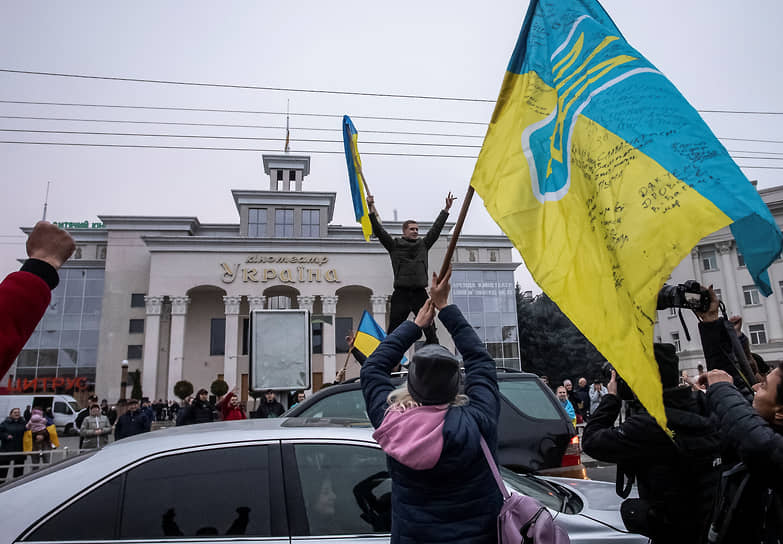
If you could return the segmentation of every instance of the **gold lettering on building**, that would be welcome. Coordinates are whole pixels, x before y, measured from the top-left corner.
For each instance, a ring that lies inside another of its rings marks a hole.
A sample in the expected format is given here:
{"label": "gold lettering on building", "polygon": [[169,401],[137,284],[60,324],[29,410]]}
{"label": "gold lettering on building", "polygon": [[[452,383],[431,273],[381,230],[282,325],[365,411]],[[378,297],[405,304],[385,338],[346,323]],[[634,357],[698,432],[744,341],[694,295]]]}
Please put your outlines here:
{"label": "gold lettering on building", "polygon": [[274,263],[281,264],[285,264],[289,263],[294,264],[316,264],[320,266],[328,263],[329,259],[327,256],[301,255],[251,255],[246,258],[245,264],[270,264]]}
{"label": "gold lettering on building", "polygon": [[336,269],[327,269],[323,271],[319,268],[311,268],[299,265],[295,270],[291,268],[285,268],[278,270],[271,268],[260,269],[248,267],[244,267],[240,264],[220,263],[222,274],[222,282],[227,283],[232,283],[240,276],[243,283],[251,282],[256,283],[261,282],[265,283],[276,280],[283,283],[308,283],[317,282],[340,283]]}

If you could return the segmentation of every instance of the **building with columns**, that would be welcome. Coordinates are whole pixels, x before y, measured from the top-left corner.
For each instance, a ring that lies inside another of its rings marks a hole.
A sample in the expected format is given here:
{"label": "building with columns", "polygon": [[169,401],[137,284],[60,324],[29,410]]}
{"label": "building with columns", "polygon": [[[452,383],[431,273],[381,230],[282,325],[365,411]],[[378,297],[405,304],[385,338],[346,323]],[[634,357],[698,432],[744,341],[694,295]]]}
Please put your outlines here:
{"label": "building with columns", "polygon": [[[752,351],[759,354],[767,361],[783,360],[783,263],[781,259],[776,260],[768,270],[773,293],[768,297],[762,296],[756,288],[728,227],[704,238],[674,270],[668,284],[680,284],[692,279],[704,286],[713,285],[716,293],[725,305],[728,316],[737,315],[743,317],[743,331],[750,341]],[[655,341],[674,343],[678,349],[681,370],[687,370],[693,377],[699,364],[705,364],[698,331],[698,321],[691,311],[683,311],[683,317],[691,337],[688,341],[676,309],[658,311],[658,321],[655,327]],[[759,190],[760,195],[774,216],[779,226],[783,224],[783,186]]]}
{"label": "building with columns", "polygon": [[[345,336],[356,327],[365,309],[385,328],[393,278],[388,254],[377,240],[365,241],[358,226],[332,225],[336,193],[304,190],[310,170],[310,156],[263,155],[264,189],[232,190],[238,216],[238,224],[202,224],[197,217],[99,216],[102,224],[65,224],[77,242],[77,254],[62,268],[62,283],[53,293],[52,305],[9,374],[13,380],[52,377],[83,377],[95,394],[112,402],[122,395],[123,360],[131,373],[140,369],[143,395],[153,398],[174,399],[173,386],[178,380],[189,380],[198,390],[219,377],[240,388],[242,398],[247,400],[249,367],[248,346],[249,313],[255,309],[308,309],[312,317],[312,381],[314,390],[333,379],[348,357]],[[520,263],[512,259],[512,243],[500,235],[461,235],[453,261],[452,296],[479,333],[499,365],[520,369],[513,272]],[[450,221],[429,253],[429,270],[439,270],[449,241]],[[385,228],[392,234],[401,234],[401,223],[384,218]],[[358,376],[359,365],[351,359],[347,367],[347,377]],[[440,325],[438,331],[443,344],[453,349],[450,339]],[[432,222],[420,222],[420,234],[425,234]],[[435,206],[429,219],[434,220],[439,210]]]}

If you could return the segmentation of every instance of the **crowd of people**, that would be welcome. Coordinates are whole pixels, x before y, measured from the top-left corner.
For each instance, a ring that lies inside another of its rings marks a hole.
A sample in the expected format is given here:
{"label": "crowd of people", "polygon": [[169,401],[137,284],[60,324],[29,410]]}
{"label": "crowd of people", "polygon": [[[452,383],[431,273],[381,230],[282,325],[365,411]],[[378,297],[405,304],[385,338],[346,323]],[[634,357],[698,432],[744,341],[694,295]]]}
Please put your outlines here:
{"label": "crowd of people", "polygon": [[[637,401],[612,369],[608,383],[565,380],[555,387],[556,396],[574,424],[585,423],[582,442],[585,453],[596,459],[618,464],[617,493],[626,498],[635,482],[639,495],[622,502],[621,513],[628,530],[649,536],[653,543],[783,543],[783,362],[770,366],[750,351],[739,319],[720,317],[717,295],[709,288],[710,308],[697,314],[706,363],[695,380],[680,372],[676,350],[671,344],[655,344],[654,351],[662,386],[668,428],[664,428]],[[387,454],[392,485],[392,542],[412,541],[489,543],[497,541],[498,516],[503,502],[502,484],[495,480],[499,392],[494,362],[478,336],[455,305],[448,304],[450,271],[440,280],[434,273],[428,294],[421,285],[422,262],[436,236],[419,239],[416,222],[407,223],[404,239],[381,238],[393,262],[399,314],[416,311],[414,321],[402,320],[361,365],[361,387],[376,440]],[[121,400],[113,407],[93,396],[78,422],[83,448],[101,448],[112,436],[117,440],[150,431],[153,420],[174,420],[179,426],[220,420],[279,417],[284,410],[274,391],[266,391],[256,409],[249,414],[233,389],[215,404],[205,388],[181,403]],[[0,376],[11,364],[48,304],[50,290],[58,283],[57,270],[74,249],[69,236],[52,225],[39,222],[28,239],[28,261],[0,285]],[[23,415],[17,406],[0,425],[3,452],[12,452],[2,460],[2,478],[13,464],[16,478],[23,457],[15,457],[16,452],[38,451],[41,458],[59,443],[51,415],[44,407],[27,407]],[[424,334],[429,341],[411,358],[406,381],[395,389],[390,377],[403,355]],[[433,341],[436,314],[450,335],[462,359]],[[442,223],[453,199],[450,194],[437,223]],[[374,230],[381,231],[370,198]],[[305,400],[300,391],[295,402]]]}

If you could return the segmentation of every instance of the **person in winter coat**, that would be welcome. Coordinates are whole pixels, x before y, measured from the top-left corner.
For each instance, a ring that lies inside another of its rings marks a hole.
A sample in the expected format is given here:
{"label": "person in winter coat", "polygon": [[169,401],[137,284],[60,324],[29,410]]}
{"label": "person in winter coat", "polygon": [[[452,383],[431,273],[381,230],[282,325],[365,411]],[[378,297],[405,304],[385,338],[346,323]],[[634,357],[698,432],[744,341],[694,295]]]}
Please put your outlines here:
{"label": "person in winter coat", "polygon": [[575,426],[576,424],[576,413],[574,408],[571,402],[568,398],[568,392],[566,386],[562,385],[557,388],[556,393],[557,398],[563,408],[566,412],[571,422]]}
{"label": "person in winter coat", "polygon": [[590,403],[591,409],[590,414],[592,414],[597,408],[604,396],[608,394],[607,388],[599,381],[595,381],[589,391]]}
{"label": "person in winter coat", "polygon": [[663,387],[663,398],[668,427],[673,433],[672,439],[645,410],[636,411],[618,427],[613,426],[620,412],[621,402],[617,395],[617,379],[614,371],[607,387],[608,392],[590,418],[584,430],[582,444],[585,453],[598,460],[618,464],[618,472],[635,476],[638,487],[639,499],[628,499],[622,504],[621,513],[628,530],[649,536],[655,544],[700,543],[705,535],[711,513],[712,501],[719,483],[721,440],[717,429],[711,420],[704,395],[694,391],[687,385],[680,386],[677,354],[673,344],[655,344],[654,348]]}
{"label": "person in winter coat", "polygon": [[[416,314],[427,299],[428,265],[428,251],[436,242],[445,223],[455,197],[449,192],[446,198],[445,206],[423,239],[418,236],[418,222],[411,220],[403,222],[403,237],[395,238],[389,235],[378,220],[373,196],[367,195],[367,201],[370,221],[375,235],[387,251],[391,260],[394,277],[394,290],[391,297],[388,333],[390,333],[406,320],[411,312]],[[438,343],[434,324],[427,327],[424,331],[427,343]]]}
{"label": "person in winter coat", "polygon": [[[474,330],[467,322],[455,304],[448,305],[450,270],[440,283],[433,277],[430,295],[413,322],[405,321],[386,338],[362,365],[360,379],[367,412],[376,431],[373,435],[386,453],[392,484],[392,502],[391,543],[410,543],[415,542],[488,544],[497,542],[497,519],[502,503],[502,497],[483,453],[480,441],[483,437],[494,456],[497,442],[497,425],[500,407],[495,364]],[[458,359],[443,346],[429,344],[419,349],[412,359],[405,384],[395,390],[389,374],[434,318],[436,310],[463,358],[465,371],[464,395],[459,393],[461,378]]]}
{"label": "person in winter coat", "polygon": [[51,290],[55,288],[59,282],[58,269],[71,255],[75,249],[75,243],[71,236],[65,231],[48,222],[40,221],[35,226],[29,236],[26,245],[28,258],[23,264],[20,271],[9,274],[0,284],[0,380],[5,375],[42,318],[51,300]]}
{"label": "person in winter coat", "polygon": [[84,419],[80,428],[80,435],[83,440],[81,447],[85,449],[94,449],[103,447],[108,444],[111,427],[107,416],[102,414],[100,405],[94,403],[90,408],[90,414]]}
{"label": "person in winter coat", "polygon": [[202,388],[198,392],[196,398],[188,405],[185,408],[181,418],[176,425],[183,425],[204,423],[208,423],[214,421],[214,406],[209,402],[207,390]]}
{"label": "person in winter coat", "polygon": [[255,418],[273,418],[281,416],[284,411],[285,411],[281,403],[277,401],[275,393],[271,390],[266,390],[264,400],[260,403],[255,412]]}
{"label": "person in winter coat", "polygon": [[117,420],[115,427],[115,440],[121,440],[121,439],[150,431],[150,423],[147,415],[139,409],[139,401],[136,399],[130,399],[127,403],[127,410]]}
{"label": "person in winter coat", "polygon": [[701,319],[699,329],[708,371],[706,375],[708,386],[706,398],[724,441],[724,456],[729,462],[739,461],[724,472],[721,488],[716,505],[729,505],[724,510],[715,512],[710,532],[725,543],[738,542],[752,544],[780,544],[783,540],[783,363],[780,363],[753,386],[754,393],[751,404],[736,385],[737,379],[722,369],[736,370],[728,357],[732,352],[732,330],[719,315],[717,295],[709,288],[712,303],[707,313],[698,314]]}
{"label": "person in winter coat", "polygon": [[13,474],[13,478],[19,478],[23,473],[26,456],[21,453],[23,450],[23,438],[26,428],[26,422],[22,416],[19,408],[15,408],[10,411],[9,415],[0,425],[0,441],[2,445],[0,449],[3,453],[11,453],[16,452],[16,455],[3,455],[0,459],[0,482],[4,481],[7,476],[12,461],[14,465]]}
{"label": "person in winter coat", "polygon": [[234,388],[218,403],[217,407],[221,414],[222,421],[240,420],[248,418],[247,417],[236,394],[236,388]]}

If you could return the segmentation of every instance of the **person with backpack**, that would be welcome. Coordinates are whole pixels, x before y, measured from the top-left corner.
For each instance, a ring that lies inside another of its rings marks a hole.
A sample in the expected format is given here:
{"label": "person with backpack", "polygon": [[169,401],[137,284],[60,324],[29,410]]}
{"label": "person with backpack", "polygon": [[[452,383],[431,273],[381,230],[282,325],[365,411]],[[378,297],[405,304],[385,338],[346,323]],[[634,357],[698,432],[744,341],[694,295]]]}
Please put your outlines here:
{"label": "person with backpack", "polygon": [[592,414],[584,430],[582,443],[585,453],[598,460],[618,464],[618,494],[625,498],[630,491],[630,485],[623,490],[625,475],[637,482],[639,499],[626,499],[621,506],[621,515],[628,530],[650,537],[654,544],[702,543],[709,523],[713,497],[719,483],[720,437],[713,423],[703,394],[694,392],[690,387],[680,385],[677,354],[673,344],[656,344],[654,349],[663,387],[663,399],[669,428],[673,433],[673,440],[644,409],[636,410],[618,427],[613,427],[621,409],[616,372],[612,371],[606,394]]}
{"label": "person with backpack", "polygon": [[[391,543],[407,542],[493,544],[498,541],[497,518],[502,506],[502,497],[481,447],[482,436],[493,456],[497,445],[497,428],[500,406],[499,393],[494,362],[476,333],[456,306],[448,303],[450,270],[439,283],[433,274],[430,296],[419,311],[414,321],[405,321],[388,336],[367,359],[361,369],[360,380],[369,418],[376,430],[373,435],[386,453],[392,485],[391,501],[392,505]],[[431,343],[417,350],[411,361],[405,384],[395,390],[390,374],[405,352],[433,322],[436,309],[440,320],[452,336],[465,365],[464,394],[460,394],[460,361],[443,346]]]}
{"label": "person with backpack", "polygon": [[701,320],[699,327],[707,369],[706,379],[708,386],[706,398],[724,441],[724,457],[730,467],[722,475],[708,534],[708,542],[718,544],[738,542],[752,544],[783,544],[783,362],[761,378],[760,382],[752,386],[754,394],[750,403],[744,393],[748,387],[738,370],[742,367],[733,358],[736,332],[718,313],[718,298],[710,287],[711,306],[707,312],[698,315]]}

